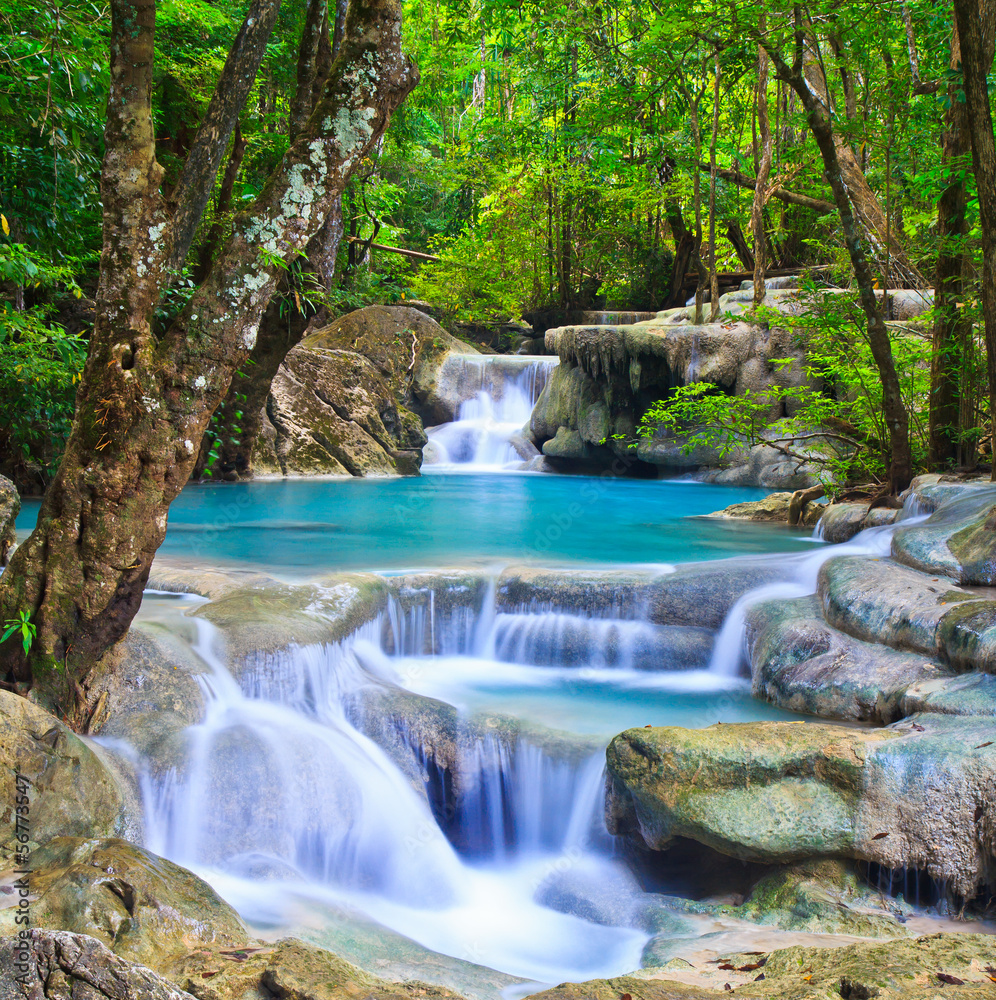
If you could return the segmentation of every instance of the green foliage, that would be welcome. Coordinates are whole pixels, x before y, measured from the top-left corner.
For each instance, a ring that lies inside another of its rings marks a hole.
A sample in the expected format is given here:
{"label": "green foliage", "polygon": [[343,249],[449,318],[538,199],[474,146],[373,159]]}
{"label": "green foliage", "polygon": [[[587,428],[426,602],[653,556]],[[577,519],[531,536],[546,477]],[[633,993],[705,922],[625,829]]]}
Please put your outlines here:
{"label": "green foliage", "polygon": [[[806,361],[801,365],[791,357],[774,362],[782,377],[771,389],[728,395],[711,383],[697,382],[676,389],[668,398],[655,402],[647,410],[638,429],[639,437],[680,436],[687,454],[701,447],[714,448],[725,458],[737,449],[766,443],[818,468],[826,485],[884,479],[889,461],[889,439],[882,412],[882,387],[866,336],[866,324],[854,294],[821,294],[810,287],[810,309],[803,317],[790,317],[772,310],[762,310],[759,318],[772,324],[793,327],[796,345],[805,351]],[[919,328],[893,329],[893,354],[903,390],[903,402],[910,416],[914,461],[923,469],[927,453],[927,410],[930,381],[930,340]]]}
{"label": "green foliage", "polygon": [[37,635],[37,626],[30,621],[30,613],[21,610],[16,619],[9,619],[4,622],[5,629],[0,638],[0,643],[5,642],[16,633],[20,635],[23,651],[28,654]]}

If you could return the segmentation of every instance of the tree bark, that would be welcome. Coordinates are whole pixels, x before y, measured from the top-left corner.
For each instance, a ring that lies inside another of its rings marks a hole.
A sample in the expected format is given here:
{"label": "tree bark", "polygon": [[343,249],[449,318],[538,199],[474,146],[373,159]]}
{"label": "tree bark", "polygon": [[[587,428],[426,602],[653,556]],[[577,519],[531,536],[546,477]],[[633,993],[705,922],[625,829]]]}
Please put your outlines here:
{"label": "tree bark", "polygon": [[[983,264],[981,278],[991,432],[996,443],[996,144],[993,132],[993,121],[988,93],[987,77],[994,58],[994,22],[996,11],[994,0],[954,0],[954,9],[960,41],[962,67],[964,76],[965,112],[971,138],[972,156],[979,207]],[[996,482],[996,450],[994,448],[991,479]]]}
{"label": "tree bark", "polygon": [[[927,287],[928,282],[910,261],[902,244],[889,229],[888,220],[857,159],[847,137],[834,130],[833,139],[842,180],[858,221],[866,232],[875,256],[889,256],[892,270],[905,285],[915,288]],[[824,72],[815,53],[815,40],[810,37],[807,41],[804,74],[806,81],[825,110],[828,121],[832,120],[832,109]]]}
{"label": "tree bark", "polygon": [[[766,236],[764,226],[764,211],[767,184],[771,169],[773,156],[773,143],[768,112],[768,95],[769,61],[767,53],[762,46],[758,46],[757,120],[762,152],[758,168],[751,217],[751,229],[754,241],[753,307],[758,308],[765,298]],[[762,8],[758,24],[759,34],[764,35],[767,29],[765,13]]]}
{"label": "tree bark", "polygon": [[844,167],[838,156],[839,143],[835,141],[829,108],[809,84],[806,68],[808,45],[803,23],[801,6],[794,7],[795,30],[794,35],[795,47],[793,64],[789,66],[767,38],[757,32],[757,41],[764,46],[779,76],[798,96],[803,106],[809,126],[819,149],[841,221],[841,226],[858,287],[860,303],[866,316],[868,341],[878,370],[883,392],[882,407],[890,438],[890,484],[895,493],[908,487],[913,472],[909,433],[909,418],[902,399],[901,389],[892,354],[889,333],[875,290],[873,272],[862,245],[862,230],[849,197]]}
{"label": "tree bark", "polygon": [[684,292],[684,278],[693,255],[694,247],[694,236],[685,224],[679,203],[675,199],[666,203],[666,218],[675,243],[674,261],[666,306],[671,307],[684,306],[686,299]]}
{"label": "tree bark", "polygon": [[728,219],[726,223],[726,236],[736,252],[743,268],[747,271],[754,271],[756,263],[755,256],[747,239],[737,219]]}
{"label": "tree bark", "polygon": [[155,158],[151,94],[155,15],[155,0],[111,0],[111,77],[102,179],[104,238],[94,331],[78,395],[76,417],[62,463],[44,499],[35,531],[18,550],[0,581],[0,619],[27,612],[38,631],[27,657],[17,643],[0,644],[0,668],[21,683],[38,682],[45,696],[72,711],[70,690],[82,701],[81,683],[99,657],[124,635],[140,603],[153,558],[164,537],[169,506],[189,478],[203,432],[235,373],[255,345],[262,315],[277,284],[278,257],[290,264],[322,227],[350,176],[383,133],[391,114],[417,82],[417,72],[401,51],[401,0],[352,0],[343,47],[313,115],[252,206],[235,220],[232,233],[208,277],[160,340],[153,337],[150,326],[167,272],[172,223],[158,191],[163,172]]}
{"label": "tree bark", "polygon": [[253,85],[281,6],[281,0],[252,0],[244,21],[228,55],[220,79],[183,167],[177,189],[170,232],[171,242],[167,264],[169,270],[178,271],[183,264],[210,196],[214,180],[233,131]]}
{"label": "tree bark", "polygon": [[[947,181],[938,201],[938,254],[935,280],[934,319],[929,407],[929,462],[932,467],[943,469],[952,466],[958,459],[964,345],[971,340],[971,327],[962,308],[968,231],[965,168],[970,146],[964,103],[958,99],[958,86],[953,80],[947,87],[948,102],[941,139],[942,165]],[[962,62],[957,23],[952,30],[950,68],[957,70]],[[912,62],[915,50],[911,33],[909,42]]]}
{"label": "tree bark", "polygon": [[721,72],[719,58],[719,49],[714,54],[713,115],[710,143],[709,231],[710,319],[714,323],[720,316],[718,270],[716,247],[716,198],[717,176],[716,151],[719,126],[720,94],[720,80]]}

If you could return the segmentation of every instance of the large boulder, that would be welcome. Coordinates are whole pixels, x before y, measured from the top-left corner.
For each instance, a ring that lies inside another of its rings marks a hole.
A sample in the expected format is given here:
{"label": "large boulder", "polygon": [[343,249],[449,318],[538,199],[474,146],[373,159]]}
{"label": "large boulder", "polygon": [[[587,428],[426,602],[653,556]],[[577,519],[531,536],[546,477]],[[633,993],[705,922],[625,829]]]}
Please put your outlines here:
{"label": "large boulder", "polygon": [[32,929],[21,934],[0,939],[0,1000],[193,1000],[192,996],[149,969],[120,958],[95,938],[78,934]]}
{"label": "large boulder", "polygon": [[[49,713],[13,693],[0,690],[0,790],[2,797],[0,859],[23,858],[25,851],[59,836],[97,837],[119,835],[138,820],[130,811],[131,791],[102,748],[76,734]],[[26,822],[19,827],[15,821],[22,796],[27,798]]]}
{"label": "large boulder", "polygon": [[16,543],[15,521],[20,509],[20,499],[14,484],[0,475],[0,568],[7,565],[10,549]]}
{"label": "large boulder", "polygon": [[609,778],[608,819],[614,833],[636,835],[651,849],[664,849],[677,837],[686,837],[743,860],[777,863],[820,857],[842,857],[873,862],[892,869],[916,868],[947,882],[953,892],[968,897],[996,881],[996,818],[991,811],[996,791],[996,755],[993,751],[991,718],[933,715],[916,716],[888,729],[858,730],[819,724],[759,723],[714,726],[703,730],[668,728],[629,730],[614,739],[606,753]]}
{"label": "large boulder", "polygon": [[[208,884],[187,870],[121,839],[86,839],[58,837],[32,853],[30,861],[31,924],[36,927],[87,935],[103,942],[121,957],[163,972],[196,947],[215,943],[230,949],[250,944],[249,935],[237,914]],[[0,934],[16,934],[15,905],[0,909]],[[15,897],[1,897],[10,905]]]}
{"label": "large boulder", "polygon": [[260,472],[288,474],[374,475],[417,474],[421,463],[421,450],[426,441],[419,414],[422,400],[431,398],[438,370],[449,352],[476,353],[473,348],[449,336],[435,320],[416,309],[372,306],[345,315],[326,327],[313,332],[289,352],[274,379],[265,410],[263,428],[254,450],[253,467]]}

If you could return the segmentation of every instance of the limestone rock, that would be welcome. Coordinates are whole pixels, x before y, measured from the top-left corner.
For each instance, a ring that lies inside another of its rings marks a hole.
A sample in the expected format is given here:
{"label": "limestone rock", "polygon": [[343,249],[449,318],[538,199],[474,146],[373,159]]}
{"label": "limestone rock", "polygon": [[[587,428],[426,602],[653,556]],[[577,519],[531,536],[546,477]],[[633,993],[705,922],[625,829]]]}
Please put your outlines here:
{"label": "limestone rock", "polygon": [[[793,492],[775,492],[760,500],[733,504],[708,516],[764,522],[784,523],[788,521],[790,504],[793,496]],[[823,504],[807,503],[800,522],[801,526],[814,526],[819,520],[826,508]]]}
{"label": "limestone rock", "polygon": [[192,1000],[191,996],[154,972],[117,956],[98,940],[84,935],[33,929],[26,933],[26,938],[8,937],[0,939],[0,1000],[131,1000]]}
{"label": "limestone rock", "polygon": [[269,426],[263,431],[252,462],[256,470],[296,474],[364,475],[416,474],[421,463],[421,449],[426,440],[419,418],[399,403],[390,384],[369,359],[353,351],[331,350],[317,346],[312,336],[291,350],[273,379],[264,417]]}
{"label": "limestone rock", "polygon": [[9,551],[16,541],[15,520],[20,510],[20,499],[14,484],[4,477],[0,475],[0,567],[7,566]]}
{"label": "limestone rock", "polygon": [[914,501],[930,510],[933,503],[938,505],[925,523],[898,529],[893,539],[893,556],[898,561],[927,573],[947,575],[964,585],[996,586],[996,547],[993,527],[996,523],[996,485],[975,483],[943,484],[939,482],[933,486],[922,486],[913,495]]}
{"label": "limestone rock", "polygon": [[[3,805],[0,821],[3,825],[0,857],[11,860],[17,847],[35,846],[61,836],[111,836],[123,831],[129,822],[126,809],[127,793],[101,748],[80,737],[44,710],[13,693],[0,690],[0,788]],[[15,825],[16,775],[23,775],[29,785],[29,840],[27,845],[17,843]]]}
{"label": "limestone rock", "polygon": [[809,597],[792,600],[765,601],[749,607],[746,617],[746,632],[754,695],[787,709],[824,718],[889,723],[907,714],[901,707],[906,690],[915,683],[949,677],[952,672],[927,656],[895,650],[875,643],[861,641],[830,626],[822,619],[818,598]]}
{"label": "limestone rock", "polygon": [[763,585],[783,580],[783,568],[769,560],[756,562],[746,559],[731,559],[707,563],[682,566],[673,573],[659,578],[649,596],[648,619],[657,624],[720,629],[734,603],[747,592]]}
{"label": "limestone rock", "polygon": [[[94,937],[123,958],[163,972],[196,946],[214,943],[230,948],[249,944],[249,935],[236,913],[208,884],[185,869],[121,839],[86,839],[58,837],[32,853],[30,861],[31,918],[33,926]],[[13,908],[0,909],[0,933],[16,934]]]}
{"label": "limestone rock", "polygon": [[459,1000],[458,995],[445,988],[413,980],[395,984],[375,977],[333,954],[297,939],[284,939],[275,945],[246,949],[235,962],[227,953],[214,948],[193,952],[174,973],[173,978],[199,1000],[257,1000],[262,996],[287,1000],[355,1000],[360,997],[376,1000],[413,1000],[418,996],[430,1000]]}
{"label": "limestone rock", "polygon": [[842,557],[826,561],[821,568],[818,581],[818,591],[827,623],[856,638],[918,652],[931,656],[938,655],[939,646],[938,632],[941,621],[953,610],[963,605],[973,610],[982,596],[954,585],[953,580],[940,576],[929,576],[886,559],[872,559],[861,557]]}
{"label": "limestone rock", "polygon": [[823,539],[827,542],[836,544],[845,542],[867,528],[894,524],[901,512],[896,509],[881,507],[870,509],[867,504],[857,503],[833,503],[822,508],[819,525]]}
{"label": "limestone rock", "polygon": [[921,714],[885,730],[855,730],[816,724],[758,723],[714,726],[703,730],[671,728],[629,730],[614,739],[607,752],[609,783],[607,814],[611,831],[639,835],[651,849],[664,849],[675,837],[687,837],[734,857],[772,863],[822,857],[846,857],[875,862],[887,868],[918,867],[938,879],[947,879],[953,891],[969,898],[996,880],[996,819],[990,806],[996,793],[996,754],[991,753],[992,719]]}
{"label": "limestone rock", "polygon": [[869,938],[893,938],[906,936],[908,931],[885,906],[881,894],[868,887],[858,876],[855,865],[836,860],[823,859],[781,867],[767,873],[755,883],[743,904],[732,911],[736,916],[762,924],[771,924],[786,930],[825,934],[838,934]]}
{"label": "limestone rock", "polygon": [[475,349],[454,339],[427,314],[409,307],[371,306],[348,314],[310,335],[290,351],[274,379],[264,416],[264,427],[254,451],[253,465],[258,471],[296,474],[371,475],[418,474],[425,438],[419,414],[433,410],[434,381],[440,365],[449,352],[476,353]]}
{"label": "limestone rock", "polygon": [[265,672],[275,667],[274,655],[293,645],[308,645],[339,642],[373,619],[386,606],[388,587],[383,578],[372,574],[348,573],[332,576],[318,583],[298,585],[280,584],[264,587],[245,587],[230,592],[198,609],[195,615],[209,621],[223,632],[230,666],[239,674],[248,669]]}
{"label": "limestone rock", "polygon": [[946,679],[926,679],[916,682],[907,689],[903,696],[900,709],[903,716],[908,716],[923,712],[934,712],[944,714],[996,717],[996,677],[989,674],[970,673]]}
{"label": "limestone rock", "polygon": [[[597,980],[578,984],[566,983],[533,995],[544,1000],[616,1000],[626,993],[634,1000],[717,1000],[732,993],[739,997],[779,1000],[821,1000],[843,996],[842,980],[848,980],[847,997],[875,996],[882,1000],[936,1000],[938,996],[955,995],[973,1000],[992,997],[992,984],[984,968],[992,963],[992,937],[985,934],[938,933],[924,937],[872,942],[862,941],[838,947],[795,946],[763,954],[724,954],[724,963],[733,969],[718,970],[715,965],[691,967],[688,962],[672,961],[666,966],[611,980]],[[965,986],[945,986],[936,976],[940,972],[962,979]]]}

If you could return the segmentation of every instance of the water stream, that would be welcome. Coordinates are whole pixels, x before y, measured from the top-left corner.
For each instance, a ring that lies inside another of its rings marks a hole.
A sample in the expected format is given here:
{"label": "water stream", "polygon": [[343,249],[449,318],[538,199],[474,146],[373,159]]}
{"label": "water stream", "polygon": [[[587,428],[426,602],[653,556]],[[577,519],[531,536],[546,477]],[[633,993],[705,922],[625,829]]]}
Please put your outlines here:
{"label": "water stream", "polygon": [[[324,942],[336,949],[353,913],[426,948],[538,984],[617,976],[639,968],[662,891],[683,891],[680,885],[644,885],[606,831],[603,813],[605,746],[620,730],[649,724],[692,725],[796,717],[751,698],[743,664],[743,614],[754,600],[814,592],[819,564],[832,553],[887,554],[891,528],[867,530],[846,547],[826,548],[797,532],[690,517],[764,492],[686,484],[548,477],[438,474],[415,481],[258,483],[186,491],[174,506],[163,554],[302,577],[356,568],[392,573],[468,564],[488,582],[476,590],[452,570],[388,606],[340,644],[294,645],[243,663],[230,660],[220,631],[195,613],[203,598],[149,593],[138,619],[190,638],[205,703],[202,721],[176,733],[157,733],[147,757],[111,738],[107,745],[135,762],[143,803],[146,846],[204,875],[255,927],[278,934],[320,925]],[[526,358],[509,371],[487,360],[459,361],[457,420],[432,430],[429,441],[440,464],[478,472],[523,462],[521,430],[554,360]],[[631,574],[669,574],[674,563],[752,552],[777,561],[782,579],[738,600],[716,637],[705,630],[683,630],[681,644],[667,627],[651,623]],[[549,566],[587,564],[590,581],[550,585],[551,598],[512,605],[499,594],[500,573],[512,562],[556,576]]]}

